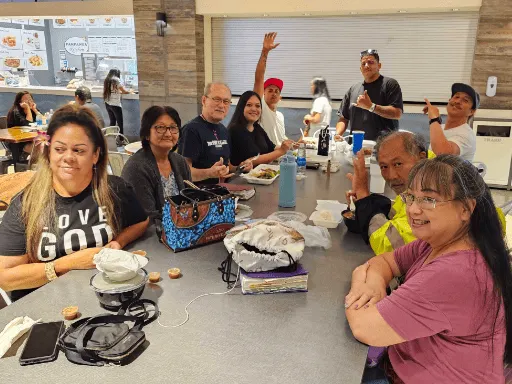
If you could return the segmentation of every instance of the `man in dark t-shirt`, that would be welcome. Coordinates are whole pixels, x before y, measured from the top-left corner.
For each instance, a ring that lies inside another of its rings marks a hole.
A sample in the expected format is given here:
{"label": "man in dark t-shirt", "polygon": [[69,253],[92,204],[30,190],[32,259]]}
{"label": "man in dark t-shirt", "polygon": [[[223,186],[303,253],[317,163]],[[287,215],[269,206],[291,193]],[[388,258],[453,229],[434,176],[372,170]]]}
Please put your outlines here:
{"label": "man in dark t-shirt", "polygon": [[338,112],[339,119],[336,126],[337,132],[334,140],[342,140],[342,136],[350,121],[350,132],[357,131],[364,131],[366,140],[376,140],[383,132],[398,130],[398,123],[403,111],[403,102],[401,90],[397,80],[380,75],[381,65],[377,51],[371,49],[361,52],[361,72],[365,81],[353,85],[345,95]]}
{"label": "man in dark t-shirt", "polygon": [[[202,101],[202,113],[183,127],[178,146],[178,153],[185,157],[191,169],[192,179],[204,183],[217,183],[219,179],[229,177],[237,168],[230,163],[230,139],[227,129],[221,122],[227,115],[231,101],[231,91],[224,83],[211,83],[206,86]],[[248,161],[244,163],[244,173],[252,169],[252,163]]]}

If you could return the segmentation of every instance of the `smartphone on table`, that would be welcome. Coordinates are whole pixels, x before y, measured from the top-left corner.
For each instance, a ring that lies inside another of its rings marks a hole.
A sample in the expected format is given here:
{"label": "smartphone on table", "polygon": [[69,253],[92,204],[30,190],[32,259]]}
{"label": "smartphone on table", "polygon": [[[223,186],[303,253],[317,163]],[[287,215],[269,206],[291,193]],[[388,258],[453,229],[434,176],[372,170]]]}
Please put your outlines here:
{"label": "smartphone on table", "polygon": [[34,324],[30,330],[27,340],[19,361],[21,365],[28,365],[49,362],[56,360],[58,353],[58,340],[64,329],[64,321],[56,321],[58,322],[38,323]]}

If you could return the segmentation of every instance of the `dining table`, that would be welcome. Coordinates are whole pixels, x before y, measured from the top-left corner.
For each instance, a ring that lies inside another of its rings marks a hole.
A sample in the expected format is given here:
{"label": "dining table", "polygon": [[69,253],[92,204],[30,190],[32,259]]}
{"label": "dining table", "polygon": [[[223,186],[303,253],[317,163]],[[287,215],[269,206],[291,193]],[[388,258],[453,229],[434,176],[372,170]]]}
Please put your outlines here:
{"label": "dining table", "polygon": [[[143,328],[147,340],[136,358],[124,366],[96,367],[72,364],[61,352],[55,362],[20,367],[19,360],[26,335],[16,342],[0,362],[0,383],[28,382],[41,384],[63,382],[76,384],[97,382],[103,384],[116,383],[164,382],[225,384],[274,383],[278,384],[317,383],[327,384],[360,383],[365,365],[368,347],[354,339],[345,315],[344,299],[350,288],[352,271],[373,256],[371,249],[358,234],[350,233],[342,221],[337,227],[328,230],[331,242],[323,247],[306,247],[300,262],[308,272],[307,292],[244,295],[238,285],[229,290],[218,269],[228,255],[223,241],[176,253],[172,252],[160,242],[153,227],[149,227],[144,236],[131,244],[125,249],[146,251],[149,261],[145,268],[149,272],[159,272],[162,277],[159,283],[146,285],[142,296],[158,303],[161,317]],[[62,320],[61,309],[72,305],[78,306],[81,318],[105,313],[90,285],[90,279],[98,270],[74,270],[45,285],[0,311],[0,330],[16,317],[27,316],[47,322]],[[270,185],[254,185],[256,194],[244,203],[253,210],[252,219],[267,217],[277,211],[297,211],[309,216],[316,208],[318,200],[337,200],[344,203],[345,191],[351,187],[345,175],[352,167],[344,163],[340,172],[332,173],[306,169],[306,178],[296,183],[296,204],[294,208],[278,207],[279,178]],[[170,279],[167,275],[168,268],[181,269],[180,279]],[[237,183],[245,183],[244,178],[238,178]],[[239,274],[235,263],[233,273]],[[188,304],[188,322],[185,308]],[[64,321],[67,326],[73,321]]]}
{"label": "dining table", "polygon": [[27,127],[11,127],[13,128],[0,129],[0,141],[11,145],[8,146],[11,151],[13,164],[16,168],[16,164],[20,162],[20,155],[23,150],[23,146],[25,143],[32,142],[38,135],[38,133],[31,130]]}

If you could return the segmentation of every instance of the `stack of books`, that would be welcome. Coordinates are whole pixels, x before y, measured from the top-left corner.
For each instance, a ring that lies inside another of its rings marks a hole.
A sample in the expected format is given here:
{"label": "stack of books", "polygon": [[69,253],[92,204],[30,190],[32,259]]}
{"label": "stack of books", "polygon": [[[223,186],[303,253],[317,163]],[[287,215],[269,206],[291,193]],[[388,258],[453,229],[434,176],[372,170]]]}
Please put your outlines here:
{"label": "stack of books", "polygon": [[296,270],[292,272],[278,272],[274,271],[260,272],[254,272],[248,273],[241,269],[241,285],[243,294],[266,294],[288,292],[307,292],[308,271],[303,268],[301,264],[298,264]]}

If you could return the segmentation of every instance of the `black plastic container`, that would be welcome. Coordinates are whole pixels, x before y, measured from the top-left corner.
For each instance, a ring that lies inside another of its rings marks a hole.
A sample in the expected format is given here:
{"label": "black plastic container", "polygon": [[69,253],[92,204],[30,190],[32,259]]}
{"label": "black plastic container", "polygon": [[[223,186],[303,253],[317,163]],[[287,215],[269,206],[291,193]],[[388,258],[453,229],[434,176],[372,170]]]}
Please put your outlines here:
{"label": "black plastic container", "polygon": [[346,210],[342,211],[342,215],[343,219],[344,222],[347,227],[348,231],[359,234],[360,232],[359,224],[356,219],[355,217],[355,213],[353,213],[354,217],[352,219],[348,218],[345,217],[345,213],[350,212],[350,208]]}

